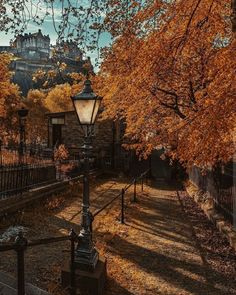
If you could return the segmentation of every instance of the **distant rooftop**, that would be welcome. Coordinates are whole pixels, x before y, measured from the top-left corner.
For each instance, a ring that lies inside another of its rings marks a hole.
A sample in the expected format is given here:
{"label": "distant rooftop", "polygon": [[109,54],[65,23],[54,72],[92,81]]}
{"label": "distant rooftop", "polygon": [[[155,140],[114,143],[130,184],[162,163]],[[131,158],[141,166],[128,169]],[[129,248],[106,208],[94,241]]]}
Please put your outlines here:
{"label": "distant rooftop", "polygon": [[41,29],[39,29],[38,32],[34,33],[26,33],[23,35],[19,35],[15,38],[17,39],[21,39],[22,40],[34,37],[42,37],[42,38],[50,40],[50,39],[49,35],[43,35]]}

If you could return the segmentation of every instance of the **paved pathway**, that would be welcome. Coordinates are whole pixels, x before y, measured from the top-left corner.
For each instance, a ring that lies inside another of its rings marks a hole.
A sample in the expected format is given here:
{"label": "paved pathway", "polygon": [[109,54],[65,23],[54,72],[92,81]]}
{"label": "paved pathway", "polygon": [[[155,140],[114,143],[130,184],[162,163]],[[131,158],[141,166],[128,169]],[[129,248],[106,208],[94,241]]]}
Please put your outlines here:
{"label": "paved pathway", "polygon": [[[147,193],[139,197],[139,203],[136,205],[131,205],[126,211],[126,226],[111,227],[109,236],[106,226],[101,230],[103,234],[101,238],[107,237],[106,251],[108,259],[109,271],[111,277],[109,287],[107,294],[138,295],[149,295],[166,294],[185,295],[189,294],[206,295],[236,294],[236,286],[216,271],[211,270],[200,250],[193,233],[193,229],[188,218],[182,209],[175,190],[161,190],[153,187],[145,190]],[[98,230],[102,227],[100,223]]]}
{"label": "paved pathway", "polygon": [[[137,190],[138,194],[138,203],[130,203],[132,192],[126,194],[126,225],[121,225],[117,219],[121,210],[118,201],[110,210],[106,210],[96,217],[94,224],[94,237],[100,254],[106,256],[108,263],[108,279],[106,295],[187,295],[191,294],[198,295],[227,295],[236,294],[236,285],[217,271],[211,270],[196,240],[191,223],[182,208],[175,190],[167,189],[161,189],[152,185],[152,187],[145,187],[144,193],[141,194],[139,185]],[[65,204],[56,212],[46,213],[43,209],[26,213],[23,220],[23,224],[31,228],[31,239],[65,233],[72,227],[79,231],[81,199],[76,196],[68,198]],[[64,244],[56,244],[27,250],[26,259],[26,276],[28,280],[41,287],[53,286],[54,294],[65,294],[59,292],[58,279],[62,262],[69,253],[64,250],[68,247]],[[124,183],[113,180],[102,182],[91,191],[91,207],[93,212],[104,204],[104,200],[108,201],[119,192]],[[15,253],[9,253],[0,258],[0,268],[12,273],[15,268]],[[30,217],[34,214],[34,218]],[[108,189],[109,191],[103,194]]]}

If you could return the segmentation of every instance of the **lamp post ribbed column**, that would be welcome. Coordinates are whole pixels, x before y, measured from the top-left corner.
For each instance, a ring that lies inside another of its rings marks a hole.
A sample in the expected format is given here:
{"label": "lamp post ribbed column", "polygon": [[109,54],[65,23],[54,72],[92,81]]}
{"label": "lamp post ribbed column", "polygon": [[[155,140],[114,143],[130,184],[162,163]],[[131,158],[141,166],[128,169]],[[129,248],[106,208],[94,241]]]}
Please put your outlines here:
{"label": "lamp post ribbed column", "polygon": [[83,187],[82,213],[81,222],[81,228],[79,236],[79,240],[75,255],[75,263],[80,269],[87,270],[94,270],[96,266],[99,256],[97,251],[94,246],[92,238],[92,227],[93,217],[90,211],[90,202],[89,179],[89,172],[90,168],[89,159],[91,152],[92,148],[91,143],[91,138],[86,130],[85,140],[83,146],[84,164]]}

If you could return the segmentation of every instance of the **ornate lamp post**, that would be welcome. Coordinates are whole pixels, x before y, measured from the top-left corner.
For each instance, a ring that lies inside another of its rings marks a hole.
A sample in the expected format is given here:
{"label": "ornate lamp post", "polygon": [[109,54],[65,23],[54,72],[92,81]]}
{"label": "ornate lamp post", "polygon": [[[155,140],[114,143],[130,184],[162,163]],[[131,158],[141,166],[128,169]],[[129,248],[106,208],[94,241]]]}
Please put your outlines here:
{"label": "ornate lamp post", "polygon": [[99,256],[97,251],[94,246],[92,239],[92,221],[93,217],[89,209],[90,205],[89,186],[89,157],[91,149],[91,131],[96,121],[98,113],[99,108],[101,104],[102,98],[95,94],[92,89],[90,80],[86,80],[84,85],[84,89],[74,97],[71,97],[79,122],[83,130],[85,138],[83,147],[84,159],[84,166],[83,189],[82,214],[81,225],[81,230],[79,236],[79,242],[75,252],[75,264],[82,270],[93,271],[97,264]]}
{"label": "ornate lamp post", "polygon": [[19,155],[19,163],[22,164],[23,162],[24,149],[25,141],[25,121],[28,114],[28,110],[22,107],[22,108],[17,111],[19,118],[19,122],[20,140],[18,153]]}

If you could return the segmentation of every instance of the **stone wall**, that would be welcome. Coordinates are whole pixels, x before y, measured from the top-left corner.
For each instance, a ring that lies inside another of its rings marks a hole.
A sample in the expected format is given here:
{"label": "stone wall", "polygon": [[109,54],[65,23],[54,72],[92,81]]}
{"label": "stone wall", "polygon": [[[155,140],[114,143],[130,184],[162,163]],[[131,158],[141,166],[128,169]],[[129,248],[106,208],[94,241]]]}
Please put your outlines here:
{"label": "stone wall", "polygon": [[13,50],[15,52],[17,51],[10,46],[0,46],[0,52],[4,52],[13,53]]}
{"label": "stone wall", "polygon": [[[208,170],[203,174],[199,168],[195,166],[188,170],[189,178],[190,182],[195,185],[198,189],[207,194],[207,195],[212,201],[216,210],[222,214],[230,221],[236,226],[236,186],[235,179],[236,163],[231,162],[223,167],[218,167],[214,169]],[[231,166],[231,174],[227,171],[227,166]]]}
{"label": "stone wall", "polygon": [[[75,156],[79,155],[84,141],[84,136],[81,127],[80,127],[76,113],[72,111],[72,112],[59,113],[53,114],[48,114],[49,121],[48,128],[48,146],[53,149],[53,131],[52,118],[64,118],[64,124],[61,125],[61,141],[60,143],[65,145],[69,151],[71,156]],[[99,166],[105,165],[114,166],[114,155],[116,152],[119,156],[119,149],[116,144],[115,143],[115,130],[114,126],[113,121],[109,120],[101,120],[96,123],[94,129],[94,135],[92,143],[94,156],[100,162]],[[116,159],[117,163],[120,159]]]}
{"label": "stone wall", "polygon": [[[64,112],[66,113],[61,113],[61,117],[64,117],[66,123],[61,126],[62,130],[62,143],[71,148],[76,148],[80,147],[83,143],[83,139],[84,137],[75,112]],[[109,147],[113,142],[113,122],[110,120],[104,120],[96,123],[94,129],[94,137],[93,144],[96,149],[100,149],[105,147]],[[49,146],[52,147],[52,124],[49,118]],[[60,114],[57,113],[55,116],[60,118]],[[50,118],[53,118],[53,114],[50,114]]]}

